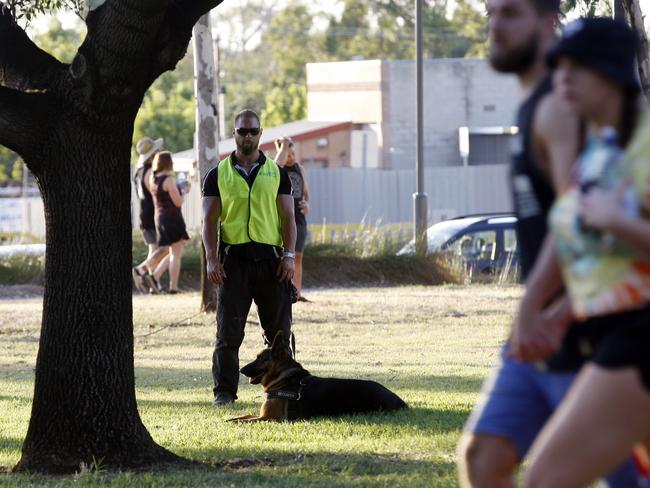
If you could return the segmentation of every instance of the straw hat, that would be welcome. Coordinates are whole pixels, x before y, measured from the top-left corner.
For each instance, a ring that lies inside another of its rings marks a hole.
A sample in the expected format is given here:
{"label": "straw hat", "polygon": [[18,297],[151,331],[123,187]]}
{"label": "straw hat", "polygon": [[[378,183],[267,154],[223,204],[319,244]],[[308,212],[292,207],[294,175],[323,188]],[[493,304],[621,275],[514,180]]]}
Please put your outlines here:
{"label": "straw hat", "polygon": [[161,149],[164,143],[163,137],[155,140],[148,137],[144,137],[138,141],[136,145],[136,152],[140,155],[137,163],[139,167],[144,164],[150,157]]}

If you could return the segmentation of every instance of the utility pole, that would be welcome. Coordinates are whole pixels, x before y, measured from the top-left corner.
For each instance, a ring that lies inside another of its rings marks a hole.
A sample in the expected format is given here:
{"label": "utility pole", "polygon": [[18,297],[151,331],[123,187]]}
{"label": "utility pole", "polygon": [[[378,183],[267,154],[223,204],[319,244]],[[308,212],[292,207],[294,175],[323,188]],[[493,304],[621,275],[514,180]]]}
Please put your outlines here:
{"label": "utility pole", "polygon": [[[200,176],[199,184],[201,184],[207,173],[218,163],[219,157],[218,145],[219,135],[217,93],[218,89],[217,80],[218,67],[215,62],[210,16],[209,12],[201,17],[193,29],[193,42],[196,112],[195,147]],[[201,310],[207,312],[216,310],[217,299],[215,286],[206,277],[206,267],[205,250],[202,244],[201,263],[201,289],[202,293]]]}
{"label": "utility pole", "polygon": [[425,256],[427,252],[427,196],[424,192],[424,159],[423,116],[423,34],[422,29],[423,7],[423,0],[416,0],[416,14],[415,18],[416,24],[415,34],[416,50],[416,192],[413,196],[414,202],[414,235],[416,254],[418,256]]}
{"label": "utility pole", "polygon": [[221,57],[220,42],[220,38],[218,35],[214,40],[214,59],[216,86],[218,90],[217,93],[218,121],[218,134],[217,141],[219,141],[225,137],[225,98],[226,90],[225,85],[222,84],[220,62]]}

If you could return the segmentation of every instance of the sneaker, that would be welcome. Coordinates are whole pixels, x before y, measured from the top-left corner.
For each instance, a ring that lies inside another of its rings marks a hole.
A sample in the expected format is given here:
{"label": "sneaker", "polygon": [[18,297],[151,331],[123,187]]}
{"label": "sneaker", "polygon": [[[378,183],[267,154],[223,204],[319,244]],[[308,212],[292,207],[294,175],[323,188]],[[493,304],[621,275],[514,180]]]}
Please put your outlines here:
{"label": "sneaker", "polygon": [[299,302],[304,302],[311,303],[311,300],[310,300],[305,297],[301,295],[297,298],[298,303]]}
{"label": "sneaker", "polygon": [[227,392],[219,392],[216,396],[212,404],[213,406],[218,407],[229,405],[234,403],[235,399],[233,395]]}
{"label": "sneaker", "polygon": [[167,291],[167,294],[172,294],[172,295],[181,293],[180,290],[176,289],[171,289]]}
{"label": "sneaker", "polygon": [[134,284],[137,290],[143,293],[149,293],[148,287],[145,286],[143,278],[145,274],[136,267],[132,267],[132,276]]}
{"label": "sneaker", "polygon": [[162,288],[160,284],[153,274],[148,273],[143,276],[143,280],[144,284],[148,287],[148,292],[152,294],[158,294],[162,293]]}

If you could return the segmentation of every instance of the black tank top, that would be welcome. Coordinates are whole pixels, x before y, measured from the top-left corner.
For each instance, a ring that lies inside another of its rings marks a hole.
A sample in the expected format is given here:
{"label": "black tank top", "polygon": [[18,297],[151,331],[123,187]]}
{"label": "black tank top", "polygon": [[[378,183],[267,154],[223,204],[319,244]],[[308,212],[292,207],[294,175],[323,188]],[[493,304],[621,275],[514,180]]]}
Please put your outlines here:
{"label": "black tank top", "polygon": [[[542,98],[552,90],[551,78],[546,78],[537,87],[527,100],[521,105],[517,115],[518,135],[513,146],[513,161],[511,169],[511,185],[515,212],[518,218],[517,233],[522,274],[524,278],[529,274],[540,251],[547,229],[547,216],[555,197],[555,192],[549,180],[542,172],[534,153],[533,136],[533,124],[535,112]],[[560,349],[556,354],[545,362],[548,369],[552,371],[576,371],[586,361],[579,351],[579,327],[571,327],[565,336]]]}
{"label": "black tank top", "polygon": [[153,198],[146,186],[144,180],[145,175],[149,169],[152,169],[150,164],[138,168],[134,176],[134,182],[136,186],[137,192],[140,202],[140,229],[155,229],[154,210]]}
{"label": "black tank top", "polygon": [[521,269],[523,278],[527,276],[531,270],[539,253],[545,236],[547,232],[547,216],[555,197],[555,193],[550,181],[543,173],[534,154],[533,135],[533,123],[536,110],[542,98],[552,90],[551,78],[545,78],[537,87],[526,101],[520,106],[517,116],[517,124],[519,131],[513,142],[511,176],[511,187],[515,212],[518,219],[517,226],[517,237],[519,245]]}
{"label": "black tank top", "polygon": [[292,195],[294,199],[294,208],[296,224],[299,225],[306,225],[306,220],[305,216],[301,211],[299,207],[300,202],[304,199],[304,177],[297,163],[294,163],[292,166],[286,165],[284,167],[288,174],[292,185]]}
{"label": "black tank top", "polygon": [[155,213],[158,218],[163,215],[167,216],[172,215],[181,215],[181,209],[175,205],[169,193],[163,187],[164,182],[170,175],[162,175],[156,175],[151,186],[155,208]]}

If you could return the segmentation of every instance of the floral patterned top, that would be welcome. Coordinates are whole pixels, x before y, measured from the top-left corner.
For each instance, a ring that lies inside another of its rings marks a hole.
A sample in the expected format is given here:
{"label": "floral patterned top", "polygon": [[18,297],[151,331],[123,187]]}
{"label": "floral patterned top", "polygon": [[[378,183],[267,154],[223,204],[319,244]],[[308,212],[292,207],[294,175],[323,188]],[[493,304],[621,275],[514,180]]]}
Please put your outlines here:
{"label": "floral patterned top", "polygon": [[606,190],[612,190],[622,184],[626,185],[623,201],[624,211],[630,216],[650,219],[650,115],[645,114],[640,121],[632,139],[624,152],[608,143],[601,137],[591,138],[577,162],[571,184],[566,192],[558,198],[549,215],[550,226],[555,238],[565,283],[571,300],[575,317],[581,320],[591,317],[642,308],[650,303],[650,257],[642,255],[640,251],[615,238],[612,234],[586,228],[581,223],[579,209],[581,194],[593,185]]}

